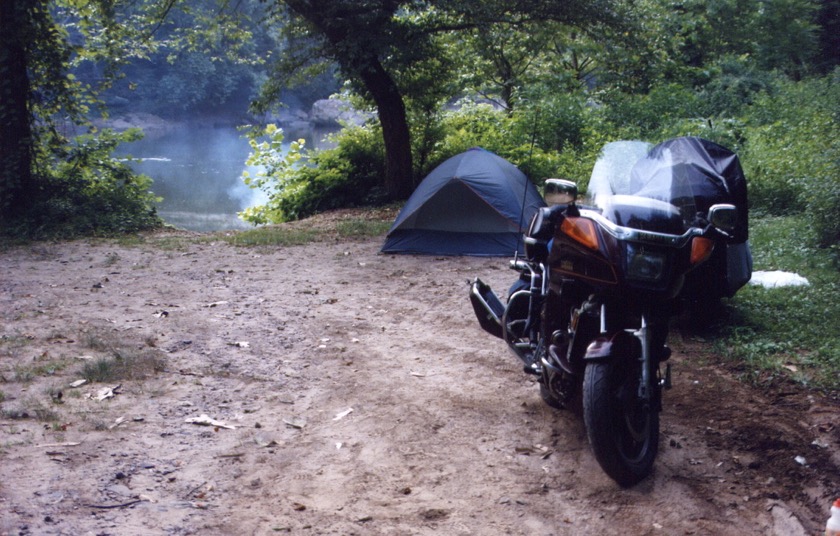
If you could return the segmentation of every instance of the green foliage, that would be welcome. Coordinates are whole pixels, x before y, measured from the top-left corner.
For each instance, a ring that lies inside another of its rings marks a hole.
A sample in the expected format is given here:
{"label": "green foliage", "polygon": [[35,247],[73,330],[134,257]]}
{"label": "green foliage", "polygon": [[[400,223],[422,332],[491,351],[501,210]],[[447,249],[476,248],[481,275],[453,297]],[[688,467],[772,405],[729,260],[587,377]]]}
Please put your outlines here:
{"label": "green foliage", "polygon": [[154,228],[161,224],[154,207],[157,198],[150,192],[151,178],[134,173],[125,160],[116,158],[111,154],[120,143],[138,139],[142,134],[135,129],[120,133],[108,130],[97,133],[83,134],[68,141],[54,132],[42,132],[37,146],[35,175],[40,186],[35,195],[29,202],[29,209],[25,215],[7,224],[2,231],[7,236],[34,239],[72,238],[84,235],[106,236]]}
{"label": "green foliage", "polygon": [[527,139],[533,138],[538,146],[547,151],[561,152],[567,147],[579,148],[585,144],[587,136],[599,119],[590,105],[587,94],[581,92],[569,93],[552,91],[551,87],[537,86],[528,91],[522,91],[522,99],[526,104],[520,107],[514,114],[514,126],[512,134],[518,138]]}
{"label": "green foliage", "polygon": [[806,212],[817,232],[815,242],[822,247],[833,248],[836,255],[840,250],[840,167],[840,70],[834,76],[803,81],[798,83],[780,80],[773,94],[765,94],[757,99],[747,119],[749,126],[743,157],[750,186],[751,208],[777,215]]}
{"label": "green foliage", "polygon": [[82,0],[53,0],[57,20],[62,20],[76,46],[70,67],[73,74],[81,81],[101,91],[102,99],[112,108],[131,107],[131,112],[145,112],[170,115],[212,109],[218,112],[218,106],[237,100],[241,111],[253,93],[271,42],[266,27],[255,22],[264,16],[264,9],[257,0],[240,1],[234,6],[215,0],[191,0],[187,2],[160,2],[145,0],[128,3]]}
{"label": "green foliage", "polygon": [[[23,84],[4,89],[4,94],[13,96],[1,110],[5,128],[12,124],[11,132],[3,134],[2,174],[0,178],[0,217],[2,234],[21,239],[71,237],[83,234],[109,234],[140,230],[160,224],[153,207],[154,197],[149,193],[150,179],[134,174],[127,165],[111,156],[119,142],[138,138],[138,132],[119,134],[109,131],[98,133],[88,125],[86,116],[98,103],[90,87],[79,82],[69,70],[72,50],[78,55],[83,47],[71,47],[68,41],[71,37],[67,29],[54,24],[50,7],[78,9],[80,21],[85,15],[111,20],[107,4],[91,6],[91,2],[58,3],[55,7],[41,1],[34,3],[16,2],[10,6],[21,15],[18,31],[21,35],[11,35],[0,56],[2,68],[22,67],[23,73],[17,72],[11,77]],[[84,130],[88,132],[70,139],[62,133]],[[8,51],[14,51],[18,63],[9,62]]]}
{"label": "green foliage", "polygon": [[704,104],[706,115],[714,115],[720,117],[739,117],[753,104],[757,97],[763,93],[772,91],[774,82],[777,78],[771,72],[760,70],[748,55],[738,56],[726,55],[709,65],[709,79],[700,89],[698,97]]}
{"label": "green foliage", "polygon": [[[332,137],[335,148],[305,152],[300,144],[284,145],[282,130],[270,125],[263,137],[252,134],[249,164],[263,168],[255,177],[243,177],[247,185],[264,190],[268,197],[266,204],[248,209],[239,215],[244,219],[256,224],[290,221],[334,208],[379,204],[385,200],[379,187],[383,172],[384,150],[378,126],[374,124],[363,127],[348,127]],[[424,126],[426,137],[415,136],[426,143],[424,158],[414,160],[424,166],[414,173],[421,178],[449,157],[477,146],[487,149],[513,162],[539,184],[546,178],[559,176],[575,178],[584,187],[603,139],[586,126],[591,110],[573,99],[562,96],[556,102],[559,109],[570,110],[568,114],[545,114],[535,118],[527,108],[510,115],[488,105],[463,102],[456,110],[443,113],[435,126]],[[562,153],[553,149],[559,142],[566,148]]]}
{"label": "green foliage", "polygon": [[373,126],[347,127],[330,138],[336,147],[305,152],[301,139],[285,149],[282,130],[271,124],[265,130],[266,141],[259,142],[259,131],[255,131],[250,140],[252,151],[247,164],[264,167],[256,177],[245,176],[244,180],[250,187],[262,189],[269,198],[265,204],[247,209],[239,214],[244,220],[255,224],[284,222],[303,218],[319,212],[337,208],[369,205],[382,202],[383,197],[380,189],[384,158],[380,132]]}
{"label": "green foliage", "polygon": [[246,132],[252,150],[246,162],[247,166],[256,166],[259,170],[253,178],[247,171],[243,173],[242,179],[249,187],[262,190],[267,196],[267,202],[262,205],[251,207],[239,214],[242,219],[256,225],[286,221],[280,207],[283,196],[289,194],[290,178],[295,172],[295,166],[304,156],[303,150],[304,140],[300,139],[291,143],[287,149],[283,146],[284,136],[283,130],[270,123],[264,129],[252,128]]}
{"label": "green foliage", "polygon": [[757,39],[756,56],[759,63],[766,70],[779,70],[795,79],[799,79],[810,71],[810,65],[816,56],[818,44],[818,27],[815,22],[820,5],[812,0],[765,0],[759,12],[755,25]]}
{"label": "green foliage", "polygon": [[[476,146],[498,153],[500,149],[513,140],[512,132],[513,120],[511,116],[501,113],[488,104],[477,104],[464,100],[456,110],[446,113],[442,123],[443,138],[436,143],[436,157],[430,160],[429,169],[422,172],[427,172],[448,158]],[[516,139],[517,143],[527,144],[529,139]]]}
{"label": "green foliage", "polygon": [[688,119],[701,119],[707,116],[707,110],[695,90],[674,83],[654,87],[647,94],[629,94],[617,92],[608,92],[603,95],[605,120],[615,129],[619,137],[626,139],[655,139],[662,136],[661,131],[675,122]]}
{"label": "green foliage", "polygon": [[[588,109],[579,106],[575,99],[564,95],[557,101],[547,103],[548,113],[540,108],[522,107],[512,114],[499,111],[488,105],[463,102],[459,108],[445,114],[442,125],[443,136],[436,145],[435,158],[431,159],[428,171],[448,158],[477,145],[507,159],[516,165],[538,185],[546,178],[561,176],[587,180],[599,148],[592,150],[592,138],[599,138],[586,126],[589,120],[595,120]],[[551,105],[570,113],[552,113]],[[559,152],[555,149],[559,143],[565,148]],[[564,110],[563,103],[572,103]]]}

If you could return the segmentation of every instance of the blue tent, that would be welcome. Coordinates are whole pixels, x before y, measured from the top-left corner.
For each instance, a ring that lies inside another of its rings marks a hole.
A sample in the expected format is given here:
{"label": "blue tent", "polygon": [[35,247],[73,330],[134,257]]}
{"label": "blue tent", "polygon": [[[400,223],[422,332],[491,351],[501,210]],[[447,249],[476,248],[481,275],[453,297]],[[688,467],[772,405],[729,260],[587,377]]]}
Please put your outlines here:
{"label": "blue tent", "polygon": [[479,148],[473,148],[443,162],[422,181],[400,212],[389,231],[381,251],[387,253],[488,256],[512,256],[517,249],[522,252],[521,237],[537,210],[545,204],[537,189],[516,166],[489,151]]}

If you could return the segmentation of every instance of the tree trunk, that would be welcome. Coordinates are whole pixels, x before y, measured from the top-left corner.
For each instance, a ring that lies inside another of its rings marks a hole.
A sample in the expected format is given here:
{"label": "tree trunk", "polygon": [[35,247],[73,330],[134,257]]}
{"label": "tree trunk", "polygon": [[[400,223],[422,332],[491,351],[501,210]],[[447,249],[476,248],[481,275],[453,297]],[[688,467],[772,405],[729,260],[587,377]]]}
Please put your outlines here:
{"label": "tree trunk", "polygon": [[385,169],[384,186],[389,200],[399,200],[407,198],[413,192],[412,159],[410,135],[404,102],[397,86],[377,59],[369,60],[369,67],[361,72],[362,81],[376,103],[383,134],[385,151]]}
{"label": "tree trunk", "polygon": [[390,200],[406,199],[413,192],[412,160],[410,134],[404,101],[397,84],[381,63],[379,54],[374,45],[381,36],[382,26],[388,23],[399,6],[399,2],[382,0],[378,6],[375,2],[357,2],[353,0],[338,0],[314,2],[310,0],[283,0],[286,5],[313,25],[326,39],[330,46],[330,52],[343,70],[353,76],[357,76],[376,104],[383,133],[385,152],[385,174],[383,185]]}
{"label": "tree trunk", "polygon": [[27,36],[32,36],[31,11],[40,3],[27,0],[3,0],[0,4],[0,73],[4,73],[0,80],[0,119],[0,194],[0,221],[13,218],[26,212],[27,202],[34,197],[36,187],[32,173],[32,127],[29,107],[30,87],[27,65]]}

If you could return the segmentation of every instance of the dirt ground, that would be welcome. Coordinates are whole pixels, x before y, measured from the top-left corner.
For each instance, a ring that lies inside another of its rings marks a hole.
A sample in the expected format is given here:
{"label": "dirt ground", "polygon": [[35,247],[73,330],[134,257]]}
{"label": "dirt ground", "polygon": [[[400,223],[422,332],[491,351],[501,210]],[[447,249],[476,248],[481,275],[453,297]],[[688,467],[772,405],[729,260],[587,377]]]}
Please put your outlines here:
{"label": "dirt ground", "polygon": [[[438,535],[732,534],[821,535],[832,501],[840,495],[840,404],[782,383],[763,392],[739,383],[700,338],[677,330],[672,333],[674,389],[666,393],[660,453],[653,476],[630,490],[620,489],[601,472],[589,449],[580,417],[542,404],[537,386],[502,343],[479,329],[467,298],[467,280],[479,275],[499,292],[514,279],[505,259],[379,255],[381,238],[323,242],[303,246],[243,248],[189,233],[168,231],[147,236],[142,242],[84,241],[16,247],[0,252],[0,535],[247,535],[251,534]],[[115,379],[76,384],[85,371],[116,372]],[[204,415],[209,424],[190,422]]]}

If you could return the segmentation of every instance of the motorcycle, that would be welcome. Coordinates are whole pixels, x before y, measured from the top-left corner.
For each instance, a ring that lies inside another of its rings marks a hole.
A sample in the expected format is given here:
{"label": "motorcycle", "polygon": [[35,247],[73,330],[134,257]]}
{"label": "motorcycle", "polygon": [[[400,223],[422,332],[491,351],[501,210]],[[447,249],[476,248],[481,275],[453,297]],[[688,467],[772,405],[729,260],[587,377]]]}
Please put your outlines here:
{"label": "motorcycle", "polygon": [[585,199],[579,200],[575,182],[549,178],[544,185],[546,204],[533,218],[524,237],[524,257],[515,256],[509,265],[520,274],[504,302],[478,277],[471,282],[469,296],[481,328],[504,341],[524,365],[524,371],[537,377],[542,398],[552,408],[570,407],[575,400],[582,405],[583,419],[593,454],[606,474],[623,487],[633,486],[651,473],[658,451],[663,390],[672,388],[670,350],[666,344],[670,319],[687,307],[707,308],[710,301],[731,296],[750,279],[752,267],[747,231],[746,184],[736,155],[725,148],[699,138],[675,138],[654,147],[642,142],[614,142],[606,145],[593,169]]}

